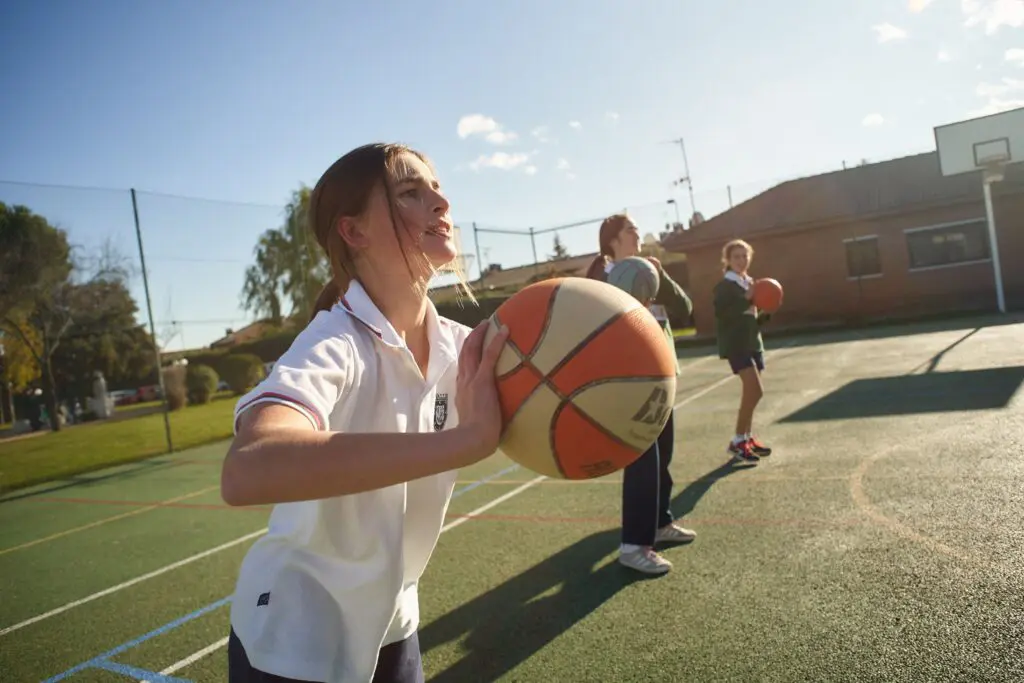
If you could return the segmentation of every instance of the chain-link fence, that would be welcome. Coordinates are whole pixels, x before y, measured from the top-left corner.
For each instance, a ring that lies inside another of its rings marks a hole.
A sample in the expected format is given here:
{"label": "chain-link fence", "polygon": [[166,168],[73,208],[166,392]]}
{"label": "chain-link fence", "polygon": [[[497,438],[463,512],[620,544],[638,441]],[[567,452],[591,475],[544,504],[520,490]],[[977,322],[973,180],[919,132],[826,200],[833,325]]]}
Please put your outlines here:
{"label": "chain-link fence", "polygon": [[[100,372],[115,402],[152,402],[163,397],[167,368],[183,360],[216,368],[219,389],[228,389],[230,370],[223,359],[241,354],[269,365],[284,351],[308,313],[330,270],[301,218],[301,195],[295,195],[291,204],[265,205],[173,196],[155,192],[0,182],[0,196],[7,222],[18,211],[27,212],[59,232],[67,251],[41,241],[27,262],[0,253],[0,351],[3,417],[9,417],[12,394],[51,393],[71,407],[77,397],[89,398]],[[771,181],[694,194],[692,208],[689,194],[677,189],[659,200],[617,207],[561,225],[510,226],[482,220],[460,222],[457,234],[465,273],[481,302],[480,315],[531,281],[554,275],[582,275],[597,252],[599,224],[609,214],[625,210],[637,222],[646,241],[657,240],[673,229],[690,229],[695,211],[707,219],[775,184]],[[434,282],[433,297],[442,306],[452,289],[450,275]],[[45,281],[47,291],[18,292],[19,283]],[[30,268],[46,269],[46,278],[26,272]],[[61,407],[50,401],[49,412]]]}

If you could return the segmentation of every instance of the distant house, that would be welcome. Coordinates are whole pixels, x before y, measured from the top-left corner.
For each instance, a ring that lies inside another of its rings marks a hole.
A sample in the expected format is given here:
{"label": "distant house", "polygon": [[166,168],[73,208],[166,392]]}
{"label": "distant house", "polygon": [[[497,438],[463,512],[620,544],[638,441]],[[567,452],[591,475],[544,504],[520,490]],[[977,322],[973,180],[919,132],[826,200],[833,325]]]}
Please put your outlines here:
{"label": "distant house", "polygon": [[[493,264],[484,271],[483,277],[470,283],[474,291],[501,290],[508,295],[529,284],[534,278],[555,272],[562,277],[584,277],[588,268],[597,256],[597,251],[587,254],[504,269]],[[689,277],[687,269],[686,257],[680,254],[670,255],[663,259],[666,272],[681,285],[686,287]],[[432,289],[431,295],[437,302],[454,296],[454,286],[449,285]]]}
{"label": "distant house", "polygon": [[229,328],[225,330],[225,336],[209,344],[211,349],[229,348],[244,343],[257,340],[279,329],[279,326],[274,326],[270,321],[257,321],[246,326],[236,331]]}
{"label": "distant house", "polygon": [[[784,182],[687,231],[669,234],[662,244],[667,250],[686,254],[689,268],[690,293],[694,299],[698,335],[713,335],[712,288],[722,278],[721,249],[728,240],[741,237],[751,243],[756,253],[750,273],[756,277],[774,277],[784,284],[785,306],[774,318],[773,326],[799,326],[938,313],[996,310],[993,269],[980,173],[943,177],[936,152],[930,152]],[[1007,168],[1004,181],[993,185],[993,204],[1007,308],[1024,309],[1024,272],[1015,261],[1024,253],[1024,168],[1015,164]]]}

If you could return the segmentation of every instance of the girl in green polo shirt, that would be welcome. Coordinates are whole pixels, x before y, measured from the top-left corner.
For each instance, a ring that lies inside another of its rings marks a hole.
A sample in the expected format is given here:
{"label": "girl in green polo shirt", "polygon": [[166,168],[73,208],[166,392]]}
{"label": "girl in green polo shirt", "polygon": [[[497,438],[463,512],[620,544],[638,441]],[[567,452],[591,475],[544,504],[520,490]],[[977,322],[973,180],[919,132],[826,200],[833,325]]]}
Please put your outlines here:
{"label": "girl in green polo shirt", "polygon": [[764,347],[759,327],[770,318],[767,314],[759,314],[752,302],[753,292],[753,279],[747,272],[753,256],[753,249],[747,242],[738,239],[727,242],[722,253],[724,276],[714,289],[714,303],[719,357],[728,361],[733,372],[741,378],[742,394],[737,418],[735,435],[726,450],[733,460],[755,462],[771,454],[771,449],[760,442],[752,433],[753,412],[764,393],[760,374],[764,371]]}
{"label": "girl in green polo shirt", "polygon": [[[672,563],[654,550],[655,545],[661,543],[686,543],[695,539],[695,532],[675,524],[670,508],[673,481],[669,471],[674,445],[674,423],[671,411],[667,424],[652,447],[624,470],[622,494],[622,527],[619,562],[625,566],[647,574],[663,574],[671,569]],[[638,255],[641,247],[640,233],[635,223],[626,214],[617,214],[604,219],[599,232],[600,252],[587,271],[587,277],[606,282],[608,273],[617,261]],[[643,302],[662,326],[668,343],[675,349],[669,316],[690,320],[692,313],[692,302],[681,287],[668,275],[656,259],[650,258],[660,276],[659,290],[652,301]]]}

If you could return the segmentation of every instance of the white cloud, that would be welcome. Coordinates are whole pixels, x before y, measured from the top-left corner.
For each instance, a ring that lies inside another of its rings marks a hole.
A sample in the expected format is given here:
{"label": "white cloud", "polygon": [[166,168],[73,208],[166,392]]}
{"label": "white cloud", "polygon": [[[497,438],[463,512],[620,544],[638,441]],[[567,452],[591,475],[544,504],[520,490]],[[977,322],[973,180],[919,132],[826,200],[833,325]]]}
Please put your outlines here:
{"label": "white cloud", "polygon": [[942,48],[937,54],[937,62],[948,62],[952,61],[952,57],[948,51]]}
{"label": "white cloud", "polygon": [[916,13],[920,13],[925,9],[931,4],[933,0],[909,0],[908,4],[910,12]]}
{"label": "white cloud", "polygon": [[976,94],[986,100],[984,104],[968,112],[967,116],[971,118],[993,114],[1024,106],[1024,80],[1009,78],[1003,78],[1000,82],[996,83],[981,82],[976,86]]}
{"label": "white cloud", "polygon": [[967,118],[972,118],[991,115],[1018,108],[1024,107],[1024,98],[1005,99],[999,98],[990,98],[985,104],[978,108],[972,110],[967,113]]}
{"label": "white cloud", "polygon": [[1014,28],[1024,26],[1024,3],[1019,0],[961,0],[962,12],[966,18],[964,24],[967,27],[983,24],[987,35],[995,34],[1003,26]]}
{"label": "white cloud", "polygon": [[885,23],[876,25],[871,28],[876,32],[878,43],[884,43],[892,41],[905,39],[908,32],[887,22]]}
{"label": "white cloud", "polygon": [[470,163],[470,168],[476,171],[486,168],[491,168],[501,170],[512,170],[524,165],[529,161],[530,155],[526,153],[519,152],[515,153],[501,152],[494,152],[493,154],[487,155],[481,155],[474,161]]}
{"label": "white cloud", "polygon": [[1006,50],[1005,55],[1005,60],[1018,67],[1024,67],[1024,49],[1018,48],[1011,48]]}
{"label": "white cloud", "polygon": [[530,175],[535,175],[537,172],[537,167],[533,165],[528,165],[523,169],[525,174]]}
{"label": "white cloud", "polygon": [[991,83],[985,82],[979,83],[976,89],[976,95],[983,97],[1000,97],[1018,91],[1024,90],[1024,80],[1009,78],[1005,77],[998,83]]}
{"label": "white cloud", "polygon": [[556,164],[556,170],[568,170],[571,168],[570,164],[567,159],[563,158],[559,158]]}
{"label": "white cloud", "polygon": [[864,117],[862,121],[862,125],[866,127],[873,127],[882,125],[884,122],[884,118],[881,114],[875,113],[871,113]]}
{"label": "white cloud", "polygon": [[572,128],[578,130],[582,128],[582,124],[578,121],[574,120],[570,121],[568,125]]}
{"label": "white cloud", "polygon": [[489,142],[496,144],[504,144],[514,141],[518,136],[513,131],[506,131],[494,118],[481,114],[470,114],[460,118],[457,124],[457,135],[463,139],[476,135],[482,136]]}
{"label": "white cloud", "polygon": [[620,117],[618,113],[613,111],[610,111],[605,114],[606,119],[613,123],[617,123]]}
{"label": "white cloud", "polygon": [[537,140],[542,143],[546,143],[551,141],[549,134],[549,130],[547,126],[542,125],[534,128],[531,132],[531,135]]}

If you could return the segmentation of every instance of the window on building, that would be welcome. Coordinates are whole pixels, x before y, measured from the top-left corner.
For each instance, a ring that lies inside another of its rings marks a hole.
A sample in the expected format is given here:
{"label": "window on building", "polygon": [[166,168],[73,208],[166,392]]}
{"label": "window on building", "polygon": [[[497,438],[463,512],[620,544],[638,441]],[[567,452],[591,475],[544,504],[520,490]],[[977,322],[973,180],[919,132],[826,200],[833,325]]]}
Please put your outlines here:
{"label": "window on building", "polygon": [[907,231],[906,235],[910,269],[931,268],[989,260],[990,254],[986,220],[978,220]]}
{"label": "window on building", "polygon": [[848,276],[852,278],[857,278],[880,275],[882,271],[881,258],[877,236],[868,236],[845,241]]}

